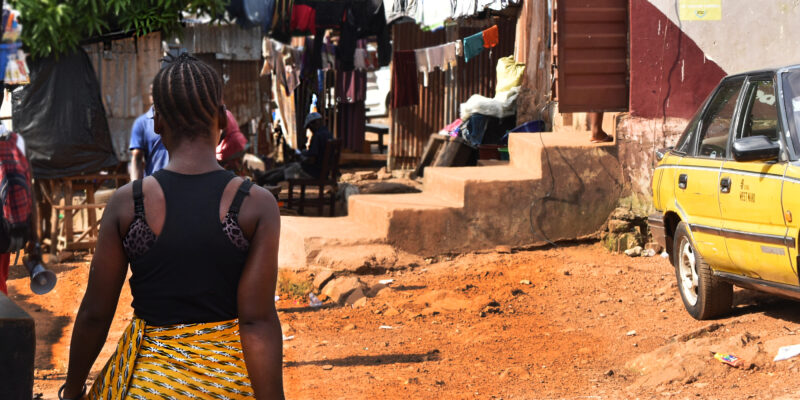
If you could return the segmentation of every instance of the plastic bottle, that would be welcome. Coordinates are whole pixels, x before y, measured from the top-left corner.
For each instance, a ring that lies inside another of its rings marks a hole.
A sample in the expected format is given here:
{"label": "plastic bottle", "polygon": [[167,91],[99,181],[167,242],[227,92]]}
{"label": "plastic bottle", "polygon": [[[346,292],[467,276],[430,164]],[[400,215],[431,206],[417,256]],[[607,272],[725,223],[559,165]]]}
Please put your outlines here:
{"label": "plastic bottle", "polygon": [[313,293],[309,293],[309,305],[312,307],[318,307],[322,306],[323,302]]}

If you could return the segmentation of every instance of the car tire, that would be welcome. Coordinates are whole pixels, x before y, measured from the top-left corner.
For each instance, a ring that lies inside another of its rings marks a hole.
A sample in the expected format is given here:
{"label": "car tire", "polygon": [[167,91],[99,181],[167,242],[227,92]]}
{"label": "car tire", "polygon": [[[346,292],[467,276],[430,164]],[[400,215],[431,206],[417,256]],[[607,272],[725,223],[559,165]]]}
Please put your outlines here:
{"label": "car tire", "polygon": [[678,288],[686,310],[692,317],[698,320],[711,319],[720,316],[729,312],[732,306],[733,288],[731,284],[714,276],[711,268],[696,249],[686,223],[680,221],[675,232],[673,245],[674,263]]}

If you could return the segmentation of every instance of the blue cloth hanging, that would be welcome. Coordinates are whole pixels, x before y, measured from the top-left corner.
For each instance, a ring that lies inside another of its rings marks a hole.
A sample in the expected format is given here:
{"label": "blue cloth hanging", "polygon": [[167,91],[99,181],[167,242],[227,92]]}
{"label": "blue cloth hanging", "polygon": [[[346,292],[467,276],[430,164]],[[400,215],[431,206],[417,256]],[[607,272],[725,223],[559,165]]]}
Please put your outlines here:
{"label": "blue cloth hanging", "polygon": [[483,32],[478,33],[464,39],[464,53],[465,61],[469,62],[468,61],[481,53],[484,49],[484,45]]}

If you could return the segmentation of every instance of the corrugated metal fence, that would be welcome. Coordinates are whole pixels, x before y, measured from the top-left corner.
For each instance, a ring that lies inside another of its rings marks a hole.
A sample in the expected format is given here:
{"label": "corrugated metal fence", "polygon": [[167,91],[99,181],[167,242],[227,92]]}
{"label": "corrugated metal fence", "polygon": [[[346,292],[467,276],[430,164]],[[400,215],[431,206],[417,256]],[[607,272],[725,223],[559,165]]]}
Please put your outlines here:
{"label": "corrugated metal fence", "polygon": [[438,45],[465,38],[497,23],[499,30],[499,45],[490,51],[485,51],[467,63],[460,57],[456,71],[438,71],[430,72],[428,86],[424,88],[422,73],[418,75],[419,89],[419,105],[391,110],[391,137],[389,163],[390,169],[405,169],[415,167],[419,161],[429,137],[457,118],[459,105],[475,94],[491,97],[495,95],[496,67],[498,59],[513,54],[517,18],[503,16],[478,20],[474,19],[459,22],[458,26],[451,26],[436,32],[424,32],[414,23],[398,23],[393,26],[394,50],[411,50]]}
{"label": "corrugated metal fence", "polygon": [[136,118],[145,112],[149,104],[149,86],[159,69],[162,54],[160,33],[153,33],[140,38],[116,40],[108,44],[98,43],[84,47],[92,62],[101,87],[101,93],[107,116],[113,145],[118,161],[129,161],[128,150],[131,126]]}

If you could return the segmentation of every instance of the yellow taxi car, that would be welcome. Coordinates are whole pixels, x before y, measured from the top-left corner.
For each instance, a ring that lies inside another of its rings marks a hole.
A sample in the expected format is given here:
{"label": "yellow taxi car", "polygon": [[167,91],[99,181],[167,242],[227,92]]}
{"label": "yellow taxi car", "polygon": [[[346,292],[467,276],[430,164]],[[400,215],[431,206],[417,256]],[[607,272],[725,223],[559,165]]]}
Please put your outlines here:
{"label": "yellow taxi car", "polygon": [[703,320],[722,315],[732,309],[732,285],[800,299],[800,282],[798,278],[798,237],[800,233],[800,66],[733,75],[724,78],[695,115],[674,147],[658,153],[659,162],[652,181],[654,212],[649,218],[652,235],[669,253],[671,262],[675,267],[679,290],[686,309],[692,317]]}

